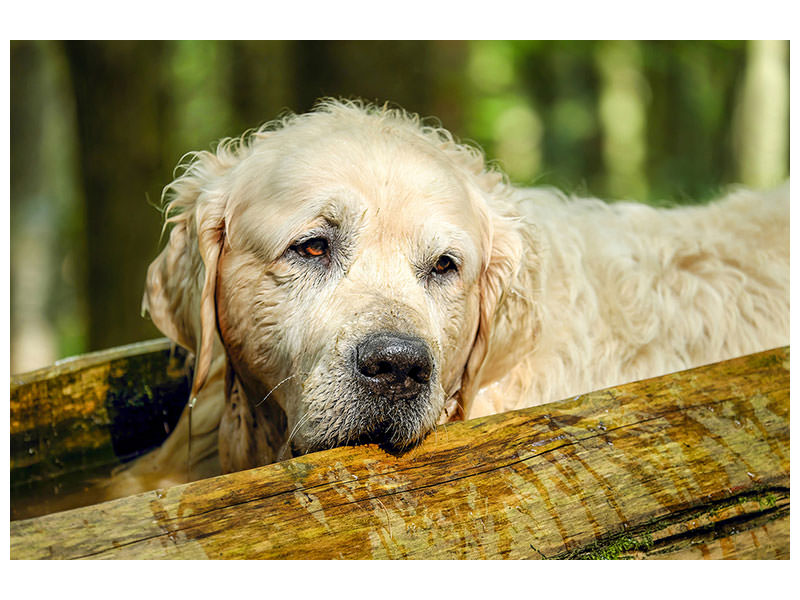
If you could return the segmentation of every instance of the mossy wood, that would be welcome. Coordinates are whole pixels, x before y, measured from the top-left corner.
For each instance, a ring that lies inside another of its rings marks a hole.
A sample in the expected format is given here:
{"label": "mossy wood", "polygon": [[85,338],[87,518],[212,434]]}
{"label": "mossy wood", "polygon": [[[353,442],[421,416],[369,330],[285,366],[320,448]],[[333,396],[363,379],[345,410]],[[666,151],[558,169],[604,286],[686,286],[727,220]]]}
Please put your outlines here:
{"label": "mossy wood", "polygon": [[394,558],[789,558],[789,348],[783,348],[590,394],[562,402],[440,427],[416,448],[396,457],[374,446],[338,448],[259,468],[87,507],[11,523],[11,558]]}
{"label": "mossy wood", "polygon": [[164,338],[93,353],[65,360],[53,366],[28,373],[12,376],[10,400],[11,518],[15,519],[39,515],[81,505],[81,493],[89,479],[106,477],[114,467],[160,444],[175,424],[188,398],[191,370],[187,353]]}

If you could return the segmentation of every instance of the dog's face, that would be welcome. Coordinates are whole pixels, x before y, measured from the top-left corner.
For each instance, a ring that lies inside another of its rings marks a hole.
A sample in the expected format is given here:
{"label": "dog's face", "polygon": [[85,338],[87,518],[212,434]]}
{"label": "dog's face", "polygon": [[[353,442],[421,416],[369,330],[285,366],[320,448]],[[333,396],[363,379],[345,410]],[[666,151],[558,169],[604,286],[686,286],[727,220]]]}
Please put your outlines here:
{"label": "dog's face", "polygon": [[[211,306],[218,333],[229,359],[228,423],[227,436],[237,436],[243,395],[251,415],[273,402],[285,413],[286,425],[281,441],[298,453],[368,440],[399,448],[412,444],[437,424],[446,401],[461,389],[471,355],[475,355],[479,328],[498,292],[485,290],[497,268],[492,251],[494,231],[482,192],[452,156],[417,134],[418,128],[409,133],[354,111],[352,121],[344,123],[325,114],[287,126],[255,142],[211,183],[199,184],[216,206],[204,212],[197,202],[195,226],[206,273],[200,300],[186,300],[202,313]],[[157,323],[157,295],[168,295],[167,257],[150,269],[147,303]],[[201,313],[199,330],[184,335],[184,342],[199,348],[210,319]],[[258,418],[246,416],[249,437],[257,436]],[[165,333],[182,321],[174,309]],[[183,321],[197,322],[190,313]],[[232,460],[240,467],[249,460]]]}
{"label": "dog's face", "polygon": [[250,156],[230,179],[232,211],[218,272],[217,311],[221,338],[250,397],[257,398],[271,394],[286,413],[293,446],[302,451],[367,440],[400,446],[412,443],[437,422],[445,401],[457,388],[479,323],[479,278],[484,261],[486,233],[468,190],[441,159],[402,140],[383,139],[384,149],[353,131],[338,132],[279,156]]}

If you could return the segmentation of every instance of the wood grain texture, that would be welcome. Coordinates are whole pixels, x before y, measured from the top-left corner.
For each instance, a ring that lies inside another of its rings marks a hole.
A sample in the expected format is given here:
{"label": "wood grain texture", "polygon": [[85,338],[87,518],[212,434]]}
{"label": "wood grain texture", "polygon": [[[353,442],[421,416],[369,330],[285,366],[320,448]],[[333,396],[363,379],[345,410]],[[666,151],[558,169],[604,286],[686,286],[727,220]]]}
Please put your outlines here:
{"label": "wood grain texture", "polygon": [[780,558],[789,558],[789,348],[783,348],[533,408],[439,427],[421,445],[401,455],[391,455],[374,446],[338,448],[255,469],[69,511],[11,523],[11,558]]}
{"label": "wood grain texture", "polygon": [[190,374],[187,353],[164,338],[120,347],[67,359],[47,368],[12,376],[10,395],[10,430],[11,504],[12,520],[80,506],[82,489],[90,478],[108,476],[112,468],[160,444],[175,424],[189,394]]}

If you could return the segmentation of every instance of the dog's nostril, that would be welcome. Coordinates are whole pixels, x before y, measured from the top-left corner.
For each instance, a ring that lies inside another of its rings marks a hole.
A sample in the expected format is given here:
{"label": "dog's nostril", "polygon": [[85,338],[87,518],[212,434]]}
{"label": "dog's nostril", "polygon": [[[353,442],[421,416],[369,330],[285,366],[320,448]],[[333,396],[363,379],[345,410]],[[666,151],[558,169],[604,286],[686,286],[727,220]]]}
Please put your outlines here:
{"label": "dog's nostril", "polygon": [[380,333],[368,337],[359,344],[355,351],[356,370],[366,385],[374,392],[380,394],[389,394],[395,397],[409,397],[419,394],[430,380],[433,365],[430,352],[426,343],[417,338],[385,333]]}
{"label": "dog's nostril", "polygon": [[377,362],[366,360],[365,359],[360,366],[361,373],[368,377],[375,377],[381,375],[387,375],[392,374],[393,370],[392,365],[386,361],[377,361]]}
{"label": "dog's nostril", "polygon": [[430,378],[430,368],[415,367],[410,370],[408,374],[410,378],[420,383],[427,383]]}

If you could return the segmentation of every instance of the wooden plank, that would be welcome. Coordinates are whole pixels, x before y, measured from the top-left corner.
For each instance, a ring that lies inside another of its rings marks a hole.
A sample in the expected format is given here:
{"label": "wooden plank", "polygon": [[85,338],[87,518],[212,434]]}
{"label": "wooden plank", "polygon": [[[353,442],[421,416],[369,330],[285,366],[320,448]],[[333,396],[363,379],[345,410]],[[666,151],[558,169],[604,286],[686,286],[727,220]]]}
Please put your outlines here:
{"label": "wooden plank", "polygon": [[33,516],[80,505],[83,491],[88,480],[108,475],[112,468],[160,444],[174,425],[188,397],[190,382],[190,367],[187,363],[187,353],[163,338],[66,359],[50,367],[12,377],[10,398],[11,476],[11,519]]}
{"label": "wooden plank", "polygon": [[216,558],[789,558],[789,348],[783,348],[590,394],[571,400],[440,427],[418,447],[397,456],[372,446],[338,448],[255,469],[51,515],[11,523],[11,558]]}

